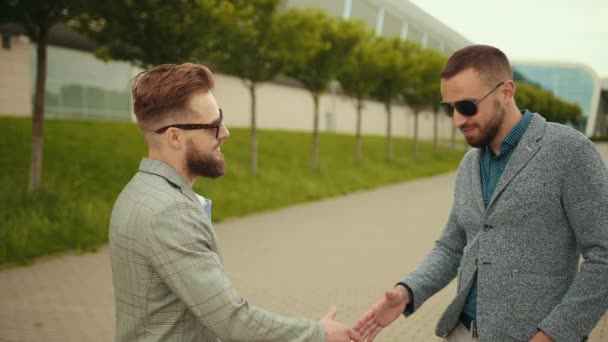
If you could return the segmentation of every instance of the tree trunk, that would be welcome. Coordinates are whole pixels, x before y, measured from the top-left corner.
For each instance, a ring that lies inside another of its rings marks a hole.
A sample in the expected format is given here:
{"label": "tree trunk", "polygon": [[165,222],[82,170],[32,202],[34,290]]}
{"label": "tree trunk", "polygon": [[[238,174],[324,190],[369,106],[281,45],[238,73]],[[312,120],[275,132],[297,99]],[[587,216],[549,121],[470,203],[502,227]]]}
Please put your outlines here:
{"label": "tree trunk", "polygon": [[385,104],[385,107],[387,115],[387,130],[386,137],[387,135],[386,148],[386,159],[388,162],[392,161],[393,157],[392,144],[392,110],[391,101],[387,101]]}
{"label": "tree trunk", "polygon": [[413,152],[412,150],[413,156],[413,160],[417,160],[417,152],[418,132],[418,120],[419,112],[418,110],[414,110],[414,125],[413,144]]}
{"label": "tree trunk", "polygon": [[256,82],[251,82],[249,86],[250,93],[251,97],[251,113],[250,136],[250,171],[252,176],[256,175],[258,163],[257,146],[257,134],[256,111]]}
{"label": "tree trunk", "polygon": [[314,104],[313,132],[312,150],[312,154],[311,167],[316,170],[319,166],[318,158],[319,159],[319,93],[312,93]]}
{"label": "tree trunk", "polygon": [[435,155],[438,154],[438,124],[439,114],[438,110],[435,109],[433,113],[433,120],[434,118],[433,127],[433,150]]}
{"label": "tree trunk", "polygon": [[357,99],[357,113],[356,130],[355,161],[360,163],[361,159],[361,130],[362,112],[363,104],[362,99]]}
{"label": "tree trunk", "polygon": [[455,143],[456,135],[456,126],[455,128],[452,124],[451,132],[450,149],[450,150],[452,154],[455,152],[455,148],[456,142]]}
{"label": "tree trunk", "polygon": [[31,151],[30,174],[28,189],[29,192],[39,189],[41,184],[43,155],[43,128],[46,78],[47,60],[47,29],[40,28],[37,44],[37,70],[33,119],[32,126],[32,138]]}

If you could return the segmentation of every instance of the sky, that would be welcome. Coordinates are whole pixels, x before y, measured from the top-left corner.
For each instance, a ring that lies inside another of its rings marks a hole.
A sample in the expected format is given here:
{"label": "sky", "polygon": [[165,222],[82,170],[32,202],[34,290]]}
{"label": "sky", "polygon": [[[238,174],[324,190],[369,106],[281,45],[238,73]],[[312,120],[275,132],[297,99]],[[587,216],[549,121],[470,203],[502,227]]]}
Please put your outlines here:
{"label": "sky", "polygon": [[602,78],[608,78],[608,0],[511,0],[507,1],[487,0],[409,0],[414,4],[465,37],[473,43],[492,45],[502,50],[512,60],[539,61],[553,61],[579,63],[589,66]]}

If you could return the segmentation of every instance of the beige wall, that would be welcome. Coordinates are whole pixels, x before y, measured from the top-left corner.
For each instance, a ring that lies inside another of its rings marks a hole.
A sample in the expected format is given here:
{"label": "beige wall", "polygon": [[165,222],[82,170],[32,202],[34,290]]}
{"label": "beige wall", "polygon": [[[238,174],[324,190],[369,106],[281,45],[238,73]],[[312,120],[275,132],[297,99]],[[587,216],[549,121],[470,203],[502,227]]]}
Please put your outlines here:
{"label": "beige wall", "polygon": [[11,36],[11,48],[8,50],[0,47],[0,115],[30,116],[32,110],[31,106],[30,61],[30,44],[28,39],[23,36]]}
{"label": "beige wall", "polygon": [[595,143],[598,149],[604,158],[607,164],[608,162],[608,142],[597,142]]}
{"label": "beige wall", "polygon": [[[313,103],[312,98],[308,92],[300,88],[277,84],[267,83],[259,86],[257,92],[258,128],[266,128],[311,131],[313,122]],[[214,92],[219,105],[224,111],[226,124],[230,127],[249,127],[251,118],[250,111],[250,95],[248,90],[239,79],[229,76],[217,74],[216,79],[216,85]],[[323,95],[320,102],[320,130],[351,134],[355,132],[356,124],[356,115],[355,102],[347,97],[343,96]],[[383,104],[373,101],[366,101],[362,119],[362,129],[364,134],[371,134],[384,135],[386,131],[386,116]],[[413,136],[413,116],[411,110],[404,106],[393,106],[393,134],[397,136]],[[419,117],[419,135],[423,138],[431,138],[433,133],[432,129],[433,119],[431,112],[422,112]],[[451,120],[444,115],[440,113],[439,131],[440,136],[451,137]],[[327,113],[333,113],[335,108],[335,122],[328,124]]]}
{"label": "beige wall", "polygon": [[[257,91],[258,127],[263,128],[311,131],[312,127],[313,102],[309,93],[301,88],[275,83],[266,83],[259,86]],[[24,38],[13,37],[11,50],[0,49],[0,115],[13,115],[26,116],[31,115],[31,105],[30,98],[32,91],[30,72],[30,43]],[[224,110],[226,124],[230,127],[249,127],[251,118],[250,111],[250,94],[242,81],[234,77],[218,74],[216,78],[216,87],[214,91],[219,104]],[[355,102],[346,96],[329,94],[321,97],[320,106],[320,130],[350,134],[354,134],[356,126],[356,115]],[[384,135],[386,131],[386,115],[383,104],[373,101],[366,101],[362,119],[362,134]],[[392,131],[395,136],[413,136],[413,114],[406,106],[393,106],[393,127]],[[422,139],[432,138],[432,113],[424,112],[419,115],[419,134]],[[444,115],[440,113],[439,135],[448,138],[451,133],[451,121]]]}

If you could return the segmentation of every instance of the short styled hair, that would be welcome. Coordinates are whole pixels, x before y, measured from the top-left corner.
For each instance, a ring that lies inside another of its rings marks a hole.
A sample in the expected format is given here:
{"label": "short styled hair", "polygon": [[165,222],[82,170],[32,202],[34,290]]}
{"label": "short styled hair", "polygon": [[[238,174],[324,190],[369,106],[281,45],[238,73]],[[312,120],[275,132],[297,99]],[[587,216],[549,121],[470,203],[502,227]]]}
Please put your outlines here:
{"label": "short styled hair", "polygon": [[190,63],[182,64],[162,64],[140,73],[133,79],[132,92],[134,112],[140,127],[160,122],[168,116],[176,115],[186,109],[191,96],[200,92],[205,93],[209,92],[214,86],[213,74],[208,68],[202,65]]}
{"label": "short styled hair", "polygon": [[479,73],[484,80],[492,86],[498,82],[502,82],[513,77],[513,72],[509,61],[506,55],[500,49],[486,45],[471,45],[456,51],[448,60],[444,69],[441,74],[441,79],[449,79],[463,71],[471,68]]}

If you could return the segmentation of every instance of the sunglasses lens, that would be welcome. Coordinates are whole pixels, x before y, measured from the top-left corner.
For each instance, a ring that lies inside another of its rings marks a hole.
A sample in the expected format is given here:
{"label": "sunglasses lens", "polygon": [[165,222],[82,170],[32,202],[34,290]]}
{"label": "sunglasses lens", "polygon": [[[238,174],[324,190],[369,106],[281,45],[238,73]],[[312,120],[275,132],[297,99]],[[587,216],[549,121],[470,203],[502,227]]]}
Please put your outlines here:
{"label": "sunglasses lens", "polygon": [[451,117],[453,113],[454,107],[452,104],[448,103],[442,103],[440,104],[442,111],[443,109],[444,113],[450,117]]}
{"label": "sunglasses lens", "polygon": [[472,116],[476,114],[477,112],[477,107],[475,103],[471,101],[467,100],[463,100],[465,101],[459,101],[454,104],[454,106],[458,111],[460,113],[463,115],[468,116]]}

